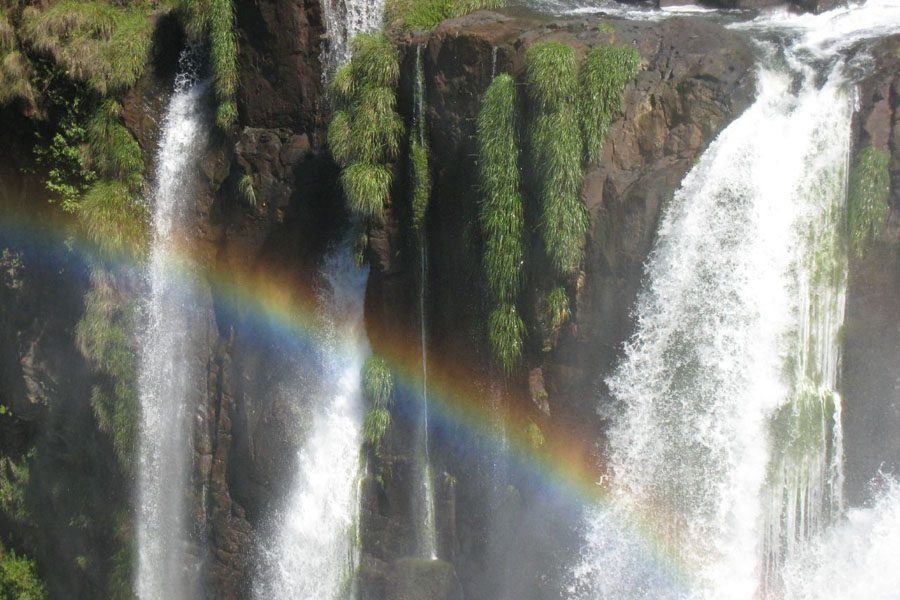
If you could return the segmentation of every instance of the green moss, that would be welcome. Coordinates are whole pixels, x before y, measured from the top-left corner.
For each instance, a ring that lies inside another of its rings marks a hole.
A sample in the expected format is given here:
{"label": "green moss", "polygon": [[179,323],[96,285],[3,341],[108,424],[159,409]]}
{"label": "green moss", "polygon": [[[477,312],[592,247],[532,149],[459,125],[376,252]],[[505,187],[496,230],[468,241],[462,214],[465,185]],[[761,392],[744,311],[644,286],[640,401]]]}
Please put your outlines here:
{"label": "green moss", "polygon": [[0,544],[0,597],[12,600],[42,600],[47,597],[44,585],[38,577],[36,567],[33,561],[10,550],[7,550]]}
{"label": "green moss", "polygon": [[51,57],[64,68],[70,77],[85,82],[101,95],[126,89],[134,85],[143,72],[150,47],[153,22],[150,18],[152,3],[138,3],[121,5],[92,0],[65,0],[40,7],[30,6],[23,11],[21,35],[33,48]]}
{"label": "green moss", "polygon": [[508,373],[512,373],[521,361],[525,331],[525,326],[519,315],[515,306],[510,304],[503,304],[494,309],[488,320],[488,334],[491,350],[503,369]]}
{"label": "green moss", "polygon": [[532,420],[529,420],[525,430],[525,435],[533,449],[537,450],[543,446],[546,442],[546,440],[543,432],[539,425]]}
{"label": "green moss", "polygon": [[581,75],[581,96],[580,103],[585,144],[586,159],[592,163],[599,159],[606,136],[614,114],[621,109],[622,94],[626,85],[637,74],[640,57],[634,48],[627,46],[607,46],[592,50],[587,57]]}
{"label": "green moss", "polygon": [[341,180],[345,196],[352,211],[365,218],[381,215],[392,184],[392,173],[386,164],[398,157],[403,131],[403,122],[396,110],[396,88],[400,68],[397,50],[386,36],[378,34],[360,34],[352,40],[353,57],[350,63],[338,70],[332,82],[331,93],[335,108],[328,130],[329,148],[334,158],[343,168]]}
{"label": "green moss", "polygon": [[431,30],[444,20],[461,16],[480,10],[501,8],[507,5],[507,0],[388,0],[386,8],[387,21],[405,29],[414,30]]}
{"label": "green moss", "polygon": [[252,176],[248,174],[244,174],[240,179],[238,183],[238,190],[245,203],[253,207],[257,206],[257,200]]}
{"label": "green moss", "polygon": [[367,359],[363,368],[363,387],[367,400],[374,408],[386,408],[391,405],[394,383],[393,375],[387,363],[382,357],[373,354]]}
{"label": "green moss", "polygon": [[85,312],[76,328],[76,340],[84,356],[89,359],[100,378],[92,390],[91,405],[98,427],[112,439],[117,458],[124,472],[132,472],[139,417],[139,402],[136,388],[137,378],[137,353],[131,333],[134,329],[133,308],[111,275],[99,269],[95,269],[92,275],[92,287],[85,298]]}
{"label": "green moss", "polygon": [[79,223],[86,239],[105,257],[123,256],[131,260],[142,257],[145,253],[148,241],[148,216],[146,208],[125,185],[116,181],[105,180],[96,183],[86,193],[79,204],[77,211]]}
{"label": "green moss", "polygon": [[891,184],[889,171],[890,157],[887,152],[868,146],[858,153],[851,173],[849,190],[848,215],[849,235],[853,252],[859,256],[863,255],[870,244],[882,233],[890,211],[889,201]]}
{"label": "green moss", "polygon": [[87,139],[90,147],[91,165],[96,172],[102,176],[117,180],[129,186],[132,191],[139,191],[142,185],[144,164],[141,150],[137,141],[121,120],[121,105],[113,99],[107,99],[102,103],[87,125]]}
{"label": "green moss", "polygon": [[514,304],[521,284],[524,261],[524,221],[523,204],[519,189],[519,143],[517,130],[516,97],[515,81],[508,75],[499,75],[488,89],[483,100],[477,123],[479,175],[483,198],[480,207],[480,221],[485,244],[483,261],[487,286],[490,295],[496,304]]}
{"label": "green moss", "polygon": [[362,432],[364,440],[373,447],[379,447],[384,436],[390,428],[392,418],[389,411],[384,408],[374,407],[365,415]]}

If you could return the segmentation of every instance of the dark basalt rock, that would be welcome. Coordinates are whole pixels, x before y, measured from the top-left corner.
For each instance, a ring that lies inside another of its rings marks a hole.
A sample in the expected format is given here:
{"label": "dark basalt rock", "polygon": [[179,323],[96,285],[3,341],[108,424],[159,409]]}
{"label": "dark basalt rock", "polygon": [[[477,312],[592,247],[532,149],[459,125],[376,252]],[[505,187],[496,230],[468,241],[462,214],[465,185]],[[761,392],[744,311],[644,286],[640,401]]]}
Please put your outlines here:
{"label": "dark basalt rock", "polygon": [[842,391],[848,500],[854,504],[866,502],[871,491],[868,483],[881,472],[900,474],[900,337],[900,36],[892,36],[863,51],[863,64],[868,70],[859,83],[859,110],[854,117],[854,151],[870,146],[890,153],[891,195],[890,200],[891,210],[883,235],[873,243],[864,256],[851,258],[845,323]]}

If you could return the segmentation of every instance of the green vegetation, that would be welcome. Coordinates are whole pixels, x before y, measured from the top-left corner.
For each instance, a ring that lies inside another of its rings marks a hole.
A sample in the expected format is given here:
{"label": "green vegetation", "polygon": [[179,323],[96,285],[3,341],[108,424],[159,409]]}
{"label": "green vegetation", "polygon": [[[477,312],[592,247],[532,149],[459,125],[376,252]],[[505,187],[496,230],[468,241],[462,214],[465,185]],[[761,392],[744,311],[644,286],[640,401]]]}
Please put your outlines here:
{"label": "green vegetation", "polygon": [[391,415],[388,409],[391,405],[394,386],[394,380],[393,375],[387,363],[382,357],[373,354],[367,359],[363,368],[363,388],[366,399],[370,406],[363,425],[363,436],[366,441],[377,450],[380,446],[381,440],[390,427],[391,423]]}
{"label": "green vegetation", "polygon": [[35,161],[47,171],[45,186],[64,211],[72,213],[76,212],[81,196],[96,178],[96,174],[90,167],[90,162],[83,149],[87,142],[87,112],[85,106],[86,102],[82,96],[76,94],[64,108],[56,128],[46,140],[41,134],[37,134],[38,142],[34,147]]}
{"label": "green vegetation", "polygon": [[396,111],[396,89],[400,67],[397,51],[386,36],[378,34],[360,34],[352,40],[353,59],[337,72],[331,86],[331,93],[336,109],[328,130],[328,142],[332,155],[342,168],[341,181],[345,196],[352,211],[365,218],[379,216],[388,197],[393,177],[387,164],[399,155],[403,123]]}
{"label": "green vegetation", "polygon": [[185,27],[191,37],[198,40],[209,39],[210,57],[215,78],[215,91],[218,104],[215,122],[223,129],[230,129],[237,120],[237,111],[235,97],[238,81],[237,42],[234,30],[234,9],[232,0],[181,0],[180,10]]}
{"label": "green vegetation", "polygon": [[8,518],[20,524],[27,523],[30,516],[26,501],[26,491],[30,478],[30,471],[29,462],[33,457],[33,453],[30,453],[17,462],[8,457],[0,457],[0,511]]}
{"label": "green vegetation", "polygon": [[139,405],[136,387],[137,381],[137,353],[130,333],[134,331],[132,308],[119,290],[114,277],[96,267],[92,275],[92,287],[85,299],[85,312],[76,329],[76,339],[84,356],[88,358],[102,377],[92,390],[91,406],[100,429],[112,438],[119,463],[125,473],[130,473],[133,467],[134,454],[139,416]]}
{"label": "green vegetation", "polygon": [[578,97],[578,63],[573,49],[557,42],[545,42],[532,45],[526,52],[526,72],[532,115],[530,130],[533,167],[537,175],[539,192],[542,202],[540,228],[545,248],[552,264],[562,276],[570,275],[578,269],[582,257],[588,223],[587,211],[580,197],[582,178],[582,151]]}
{"label": "green vegetation", "polygon": [[890,211],[889,201],[890,193],[890,175],[889,168],[890,158],[887,152],[868,146],[858,153],[850,178],[848,209],[848,220],[851,248],[856,255],[862,256],[872,241],[881,234]]}
{"label": "green vegetation", "polygon": [[43,600],[47,596],[43,584],[38,577],[35,565],[33,561],[23,556],[19,556],[11,550],[6,550],[0,543],[0,598],[15,600]]}
{"label": "green vegetation", "polygon": [[64,69],[69,77],[86,83],[100,95],[123,90],[133,85],[142,74],[150,46],[152,32],[151,3],[114,4],[95,0],[65,0],[41,6],[29,6],[23,10],[21,36],[31,47],[49,56]]}
{"label": "green vegetation", "polygon": [[431,181],[427,146],[421,142],[422,137],[413,131],[410,137],[410,159],[412,170],[412,197],[411,201],[413,230],[421,239],[425,231],[425,224],[431,191]]}
{"label": "green vegetation", "polygon": [[540,449],[546,442],[545,436],[539,425],[530,418],[525,429],[525,435],[533,449]]}
{"label": "green vegetation", "polygon": [[615,113],[621,109],[622,94],[627,83],[637,75],[640,57],[634,48],[627,46],[606,46],[592,50],[588,55],[581,74],[581,94],[582,124],[585,142],[585,154],[587,162],[595,162],[599,159],[605,138]]}
{"label": "green vegetation", "polygon": [[481,10],[502,8],[507,5],[507,0],[388,0],[386,7],[386,18],[387,22],[408,30],[431,30],[444,20],[462,16]]}
{"label": "green vegetation", "polygon": [[523,340],[525,333],[525,326],[514,304],[502,304],[493,310],[488,320],[488,335],[490,346],[494,355],[504,370],[508,373],[512,372],[519,363],[521,359],[523,348]]}
{"label": "green vegetation", "polygon": [[252,176],[248,174],[244,174],[240,179],[238,183],[238,190],[240,195],[247,204],[254,207],[257,206],[257,200]]}
{"label": "green vegetation", "polygon": [[356,223],[351,234],[351,237],[353,241],[353,251],[354,259],[358,268],[362,268],[366,261],[366,254],[369,240],[367,231],[365,227],[362,223]]}
{"label": "green vegetation", "polygon": [[14,26],[4,8],[0,6],[0,106],[7,104],[17,99],[22,101],[32,110],[37,110],[37,93],[33,84],[33,69],[28,59],[21,51]]}
{"label": "green vegetation", "polygon": [[144,165],[141,149],[137,141],[121,120],[122,106],[113,99],[104,100],[88,123],[86,132],[90,150],[90,166],[101,176],[116,180],[128,186],[132,191],[139,192],[143,182],[143,173]]}
{"label": "green vegetation", "polygon": [[136,199],[125,185],[113,180],[104,180],[93,185],[82,198],[77,210],[80,225],[85,237],[103,257],[125,256],[130,260],[139,259],[144,254],[148,241],[147,225],[148,217],[146,207]]}
{"label": "green vegetation", "polygon": [[524,327],[516,312],[515,305],[521,283],[524,264],[524,219],[523,204],[519,189],[519,143],[517,131],[516,91],[514,80],[508,75],[499,75],[485,93],[477,123],[479,175],[483,198],[480,208],[480,220],[485,244],[483,262],[488,291],[496,307],[489,321],[489,337],[494,354],[507,372],[512,371],[520,360],[523,345],[522,338]]}
{"label": "green vegetation", "polygon": [[547,296],[546,311],[545,317],[547,325],[553,334],[557,334],[569,319],[571,314],[568,297],[565,288],[560,286],[553,289]]}

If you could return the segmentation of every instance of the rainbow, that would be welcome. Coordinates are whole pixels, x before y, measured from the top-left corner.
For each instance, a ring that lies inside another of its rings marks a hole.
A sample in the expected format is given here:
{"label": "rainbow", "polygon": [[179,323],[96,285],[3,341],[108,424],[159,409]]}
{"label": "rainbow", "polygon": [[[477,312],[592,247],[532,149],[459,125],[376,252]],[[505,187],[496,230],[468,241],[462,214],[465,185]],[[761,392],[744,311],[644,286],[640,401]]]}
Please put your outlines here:
{"label": "rainbow", "polygon": [[[527,402],[511,402],[503,423],[503,450],[517,471],[590,510],[601,510],[613,515],[621,534],[640,543],[655,571],[681,587],[689,588],[690,577],[689,568],[667,544],[661,532],[669,519],[665,507],[654,505],[640,518],[628,518],[610,509],[613,493],[609,481],[604,482],[602,465],[595,449],[563,429],[546,431],[544,443],[537,448],[526,432],[530,416],[515,406],[526,406]],[[311,286],[299,284],[286,276],[260,270],[251,271],[222,266],[200,266],[189,248],[176,248],[170,251],[172,269],[202,286],[207,286],[225,306],[240,318],[260,325],[293,342],[315,346],[325,332],[319,296]],[[461,365],[438,364],[430,356],[428,370],[429,416],[437,425],[471,440],[476,440],[479,447],[500,447],[497,416],[487,405],[484,388],[475,377],[460,377]],[[142,256],[101,256],[98,249],[86,240],[73,234],[75,227],[66,218],[57,216],[38,223],[34,217],[14,212],[0,213],[0,245],[5,241],[35,249],[53,258],[63,253],[87,265],[101,262],[111,268],[138,271],[145,260]],[[398,384],[412,390],[422,389],[421,355],[418,341],[386,330],[368,331],[373,345],[390,366]],[[355,340],[345,339],[347,352]]]}

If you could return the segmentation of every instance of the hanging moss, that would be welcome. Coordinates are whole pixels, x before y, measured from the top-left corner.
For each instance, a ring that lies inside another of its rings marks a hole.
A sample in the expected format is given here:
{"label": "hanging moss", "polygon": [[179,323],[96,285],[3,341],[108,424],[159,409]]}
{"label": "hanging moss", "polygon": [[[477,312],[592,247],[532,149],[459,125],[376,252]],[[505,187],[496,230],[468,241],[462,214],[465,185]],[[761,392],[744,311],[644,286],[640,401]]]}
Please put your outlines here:
{"label": "hanging moss", "polygon": [[515,306],[511,304],[502,304],[493,310],[488,320],[488,336],[491,349],[501,366],[507,373],[511,373],[520,363],[523,350],[523,340],[525,333],[525,326]]}
{"label": "hanging moss", "polygon": [[889,200],[890,194],[890,174],[889,170],[890,158],[887,152],[868,146],[858,153],[851,173],[849,190],[848,213],[849,236],[853,252],[859,256],[863,255],[871,242],[879,236],[883,230],[890,212]]}
{"label": "hanging moss", "polygon": [[507,5],[507,0],[388,0],[386,7],[386,17],[388,22],[405,29],[414,30],[431,30],[444,20],[461,16],[481,10],[501,8]]}
{"label": "hanging moss", "polygon": [[154,6],[150,2],[121,5],[92,0],[64,0],[47,5],[27,7],[23,12],[21,35],[35,49],[52,57],[72,78],[85,82],[101,95],[126,89],[134,85],[143,73],[150,47],[153,22],[150,16]]}
{"label": "hanging moss", "polygon": [[121,105],[113,99],[104,100],[87,125],[87,138],[90,148],[91,167],[101,176],[117,180],[126,185],[133,191],[139,191],[142,185],[144,164],[141,150],[137,141],[121,120]]}
{"label": "hanging moss", "polygon": [[640,57],[636,50],[629,46],[606,46],[592,50],[588,55],[581,73],[581,96],[580,103],[585,144],[585,154],[587,162],[594,162],[599,159],[609,127],[616,112],[621,109],[622,94],[626,85],[637,74]]}
{"label": "hanging moss", "polygon": [[345,196],[352,211],[363,217],[374,217],[381,214],[392,184],[392,175],[386,164],[398,157],[403,130],[403,122],[396,110],[396,89],[400,66],[396,49],[387,37],[379,34],[360,34],[351,41],[353,56],[352,61],[337,71],[330,87],[335,109],[328,131],[328,144],[333,157],[343,168],[341,180]]}
{"label": "hanging moss", "polygon": [[43,584],[39,578],[33,561],[10,550],[5,549],[0,543],[0,598],[5,598],[19,600],[43,600],[47,595]]}

